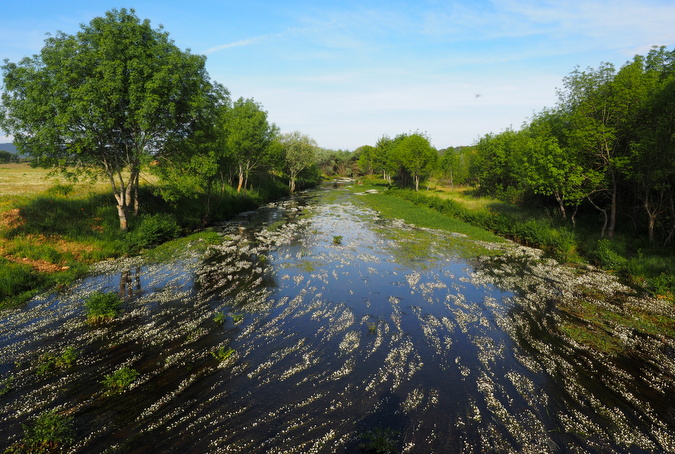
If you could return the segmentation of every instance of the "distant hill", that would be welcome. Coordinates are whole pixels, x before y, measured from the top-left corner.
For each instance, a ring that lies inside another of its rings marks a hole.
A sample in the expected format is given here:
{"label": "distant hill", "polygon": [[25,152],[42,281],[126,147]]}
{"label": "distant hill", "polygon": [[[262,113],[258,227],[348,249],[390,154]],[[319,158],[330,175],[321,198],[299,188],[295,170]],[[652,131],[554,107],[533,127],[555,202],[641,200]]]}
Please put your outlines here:
{"label": "distant hill", "polygon": [[11,143],[0,143],[0,150],[9,152],[13,154],[18,154],[18,152],[15,146]]}

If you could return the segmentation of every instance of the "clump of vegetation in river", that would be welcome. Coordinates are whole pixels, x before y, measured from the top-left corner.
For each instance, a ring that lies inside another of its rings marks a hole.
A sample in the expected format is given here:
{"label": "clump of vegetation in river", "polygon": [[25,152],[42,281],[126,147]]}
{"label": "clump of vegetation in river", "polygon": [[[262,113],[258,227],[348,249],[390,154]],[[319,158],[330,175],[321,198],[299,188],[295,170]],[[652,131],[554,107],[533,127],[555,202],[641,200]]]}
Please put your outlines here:
{"label": "clump of vegetation in river", "polygon": [[244,318],[244,314],[240,313],[233,313],[230,315],[232,319],[234,324],[238,324],[242,322]]}
{"label": "clump of vegetation in river", "polygon": [[36,368],[36,374],[41,376],[49,373],[57,369],[66,369],[72,366],[78,358],[79,354],[77,350],[73,347],[68,347],[59,354],[45,353],[39,358],[39,362]]}
{"label": "clump of vegetation in river", "polygon": [[388,427],[383,429],[379,427],[372,430],[367,431],[359,437],[363,440],[359,447],[363,452],[382,454],[392,454],[398,452],[398,442],[399,432]]}
{"label": "clump of vegetation in river", "polygon": [[217,325],[221,325],[225,322],[226,316],[223,312],[218,312],[214,315],[213,320]]}
{"label": "clump of vegetation in river", "polygon": [[99,323],[108,321],[113,319],[121,312],[122,302],[116,293],[106,293],[97,291],[93,293],[86,299],[85,304],[87,311],[87,318],[90,323]]}
{"label": "clump of vegetation in river", "polygon": [[220,347],[220,348],[210,353],[218,362],[224,362],[228,360],[235,352],[235,350],[231,348],[224,347]]}
{"label": "clump of vegetation in river", "polygon": [[5,452],[9,454],[28,453],[43,454],[59,452],[69,445],[74,441],[74,432],[72,426],[72,417],[68,417],[60,414],[56,410],[52,410],[41,413],[31,425],[23,424],[24,435],[23,440],[10,446]]}
{"label": "clump of vegetation in river", "polygon": [[106,394],[119,394],[125,392],[137,378],[139,376],[139,372],[132,368],[125,366],[111,374],[107,374],[101,382],[106,389]]}
{"label": "clump of vegetation in river", "polygon": [[7,378],[0,379],[0,396],[3,396],[7,394],[13,390],[14,382],[14,376],[10,374]]}
{"label": "clump of vegetation in river", "polygon": [[343,236],[341,235],[334,235],[332,241],[334,245],[341,245],[342,243]]}

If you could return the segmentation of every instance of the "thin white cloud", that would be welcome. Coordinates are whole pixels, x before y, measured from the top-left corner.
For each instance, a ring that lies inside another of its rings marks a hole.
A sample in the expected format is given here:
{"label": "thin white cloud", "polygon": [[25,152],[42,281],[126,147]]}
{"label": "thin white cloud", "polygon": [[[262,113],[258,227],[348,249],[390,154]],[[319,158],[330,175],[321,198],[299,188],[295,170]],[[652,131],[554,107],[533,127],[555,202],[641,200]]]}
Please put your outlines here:
{"label": "thin white cloud", "polygon": [[212,54],[219,51],[232,48],[239,47],[247,46],[255,44],[264,40],[268,35],[263,35],[251,38],[237,41],[216,46],[209,48],[202,53],[206,55]]}

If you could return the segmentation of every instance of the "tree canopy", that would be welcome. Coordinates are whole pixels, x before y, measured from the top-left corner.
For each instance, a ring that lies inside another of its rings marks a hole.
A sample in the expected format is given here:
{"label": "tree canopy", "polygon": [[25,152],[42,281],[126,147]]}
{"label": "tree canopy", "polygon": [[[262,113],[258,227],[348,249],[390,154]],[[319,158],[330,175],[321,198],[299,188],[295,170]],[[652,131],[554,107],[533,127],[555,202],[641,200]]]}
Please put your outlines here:
{"label": "tree canopy", "polygon": [[292,194],[295,190],[298,177],[300,173],[315,164],[318,146],[312,138],[297,131],[283,134],[279,137],[279,141],[283,149],[285,167],[289,180],[289,189]]}
{"label": "tree canopy", "polygon": [[95,18],[74,36],[60,32],[46,40],[40,54],[12,63],[6,60],[3,67],[4,85],[0,126],[14,135],[15,143],[21,151],[28,153],[41,165],[55,167],[71,173],[73,168],[81,171],[102,173],[109,179],[116,199],[121,229],[127,230],[127,213],[131,206],[138,212],[138,184],[141,165],[166,153],[169,142],[182,140],[194,132],[198,114],[202,111],[212,87],[205,69],[205,58],[179,49],[162,29],[153,29],[148,20],[141,21],[132,9],[111,10],[102,17]]}

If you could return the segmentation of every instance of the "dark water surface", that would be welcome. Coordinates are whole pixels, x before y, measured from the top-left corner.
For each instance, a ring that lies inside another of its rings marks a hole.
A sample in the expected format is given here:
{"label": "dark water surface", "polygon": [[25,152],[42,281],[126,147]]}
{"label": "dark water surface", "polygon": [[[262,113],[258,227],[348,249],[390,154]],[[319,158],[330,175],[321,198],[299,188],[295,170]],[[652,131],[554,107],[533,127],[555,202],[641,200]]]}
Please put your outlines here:
{"label": "dark water surface", "polygon": [[[582,347],[551,330],[561,320],[553,305],[575,275],[554,268],[534,251],[519,247],[510,260],[482,260],[466,257],[480,245],[452,234],[421,229],[378,217],[345,190],[321,190],[247,214],[224,228],[224,241],[205,255],[187,253],[171,263],[146,264],[135,258],[101,264],[98,271],[68,290],[32,301],[25,307],[6,313],[0,322],[0,379],[13,378],[11,391],[0,398],[0,448],[21,440],[23,425],[45,410],[56,409],[72,416],[76,437],[71,452],[106,452],[341,453],[364,452],[367,432],[378,431],[401,453],[556,452],[675,452],[674,360],[672,339],[636,340],[635,352],[650,348],[649,360],[643,355],[609,357]],[[95,326],[86,323],[83,300],[96,290],[125,293],[125,313],[110,324]],[[127,393],[106,396],[101,379],[125,365],[141,373]],[[72,346],[81,354],[72,368],[36,375],[41,355],[60,352]],[[221,348],[235,351],[226,361],[219,362],[212,353]],[[226,316],[222,325],[213,319],[219,312]]]}

